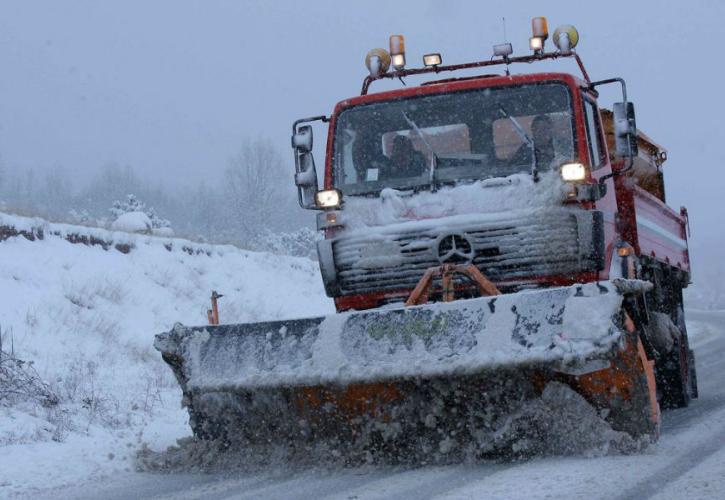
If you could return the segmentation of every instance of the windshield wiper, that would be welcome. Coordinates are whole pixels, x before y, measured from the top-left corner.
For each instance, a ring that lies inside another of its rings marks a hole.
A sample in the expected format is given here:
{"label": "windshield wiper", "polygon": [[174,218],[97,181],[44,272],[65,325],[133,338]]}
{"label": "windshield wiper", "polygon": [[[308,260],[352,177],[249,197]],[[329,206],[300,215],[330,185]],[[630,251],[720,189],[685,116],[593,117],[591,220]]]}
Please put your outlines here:
{"label": "windshield wiper", "polygon": [[499,105],[499,110],[503,117],[509,119],[513,125],[515,130],[523,142],[527,144],[531,151],[532,165],[532,175],[534,182],[538,182],[539,178],[536,157],[536,150],[534,142],[526,133],[525,131],[518,121],[512,116],[508,114],[502,105]]}
{"label": "windshield wiper", "polygon": [[402,115],[406,121],[415,131],[428,150],[431,156],[431,160],[429,174],[429,178],[431,185],[431,191],[436,192],[436,172],[438,164],[438,156],[425,135],[415,122],[409,117],[405,111],[402,111]]}

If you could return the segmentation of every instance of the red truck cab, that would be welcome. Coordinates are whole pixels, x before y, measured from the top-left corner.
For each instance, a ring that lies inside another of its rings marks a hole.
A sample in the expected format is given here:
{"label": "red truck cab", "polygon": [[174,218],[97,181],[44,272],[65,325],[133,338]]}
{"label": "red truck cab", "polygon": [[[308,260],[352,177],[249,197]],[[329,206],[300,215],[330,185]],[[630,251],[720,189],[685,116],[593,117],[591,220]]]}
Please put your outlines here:
{"label": "red truck cab", "polygon": [[[566,161],[585,165],[585,177],[572,186],[572,196],[561,200],[564,205],[574,205],[597,214],[592,223],[602,239],[596,265],[580,268],[558,268],[561,272],[531,272],[525,277],[500,274],[491,277],[503,290],[514,291],[524,286],[560,285],[609,279],[618,244],[630,244],[636,255],[668,267],[684,286],[689,280],[689,263],[684,218],[665,204],[661,168],[667,153],[643,134],[638,134],[639,150],[628,173],[614,177],[611,173],[627,168],[626,159],[617,159],[614,150],[614,132],[612,112],[598,108],[596,91],[584,80],[565,73],[539,73],[520,75],[487,75],[471,78],[427,82],[422,85],[350,98],[338,103],[330,119],[324,175],[325,190],[340,189],[346,202],[356,195],[357,183],[344,181],[342,177],[353,175],[352,171],[339,173],[336,180],[336,168],[345,168],[343,155],[351,157],[354,144],[346,151],[339,124],[349,111],[363,110],[372,106],[389,108],[396,104],[430,98],[481,94],[516,89],[540,96],[548,86],[558,89],[546,98],[556,99],[556,93],[568,94],[569,112],[553,110],[550,115],[570,122],[572,141],[570,155]],[[502,156],[523,145],[505,116],[494,119],[489,132],[474,130],[469,123],[457,137],[454,128],[464,128],[463,124],[426,124],[420,132],[436,130],[437,147],[449,152],[463,149],[455,142],[472,141],[475,135],[489,137],[495,151],[487,152]],[[411,280],[379,286],[341,287],[335,285],[339,280],[328,269],[326,285],[339,310],[372,308],[388,302],[402,300],[409,295],[415,283]],[[346,208],[339,210],[328,210],[320,214],[320,226],[327,232],[328,246],[340,235]],[[376,182],[368,182],[371,192],[360,192],[359,196],[376,198],[384,187],[406,188],[415,182],[400,185],[399,179],[391,179],[381,187]],[[401,135],[400,130],[380,134],[382,159],[389,159],[393,140],[387,135]],[[530,131],[532,116],[523,114],[533,111],[522,109],[518,117],[522,127]],[[413,136],[414,153],[424,157],[427,153],[422,141]],[[360,280],[374,283],[375,276],[358,276]],[[490,276],[491,269],[481,264],[481,271]],[[470,145],[464,148],[467,152],[476,151]],[[331,265],[323,254],[322,264]],[[424,183],[418,189],[429,189]],[[335,223],[325,222],[334,217]],[[483,156],[485,148],[478,150]],[[381,113],[376,108],[371,113]],[[520,96],[512,96],[514,102]],[[387,128],[399,128],[398,124]],[[362,121],[369,119],[363,114]]]}
{"label": "red truck cab", "polygon": [[[537,48],[531,56],[511,57],[510,46],[502,52],[497,45],[492,60],[448,66],[437,64],[417,69],[404,69],[400,64],[387,73],[385,50],[376,49],[367,56],[371,75],[366,78],[361,95],[339,102],[330,117],[320,116],[296,121],[292,127],[300,205],[319,210],[317,225],[326,237],[317,243],[320,267],[327,294],[334,298],[338,311],[370,309],[405,302],[428,269],[447,264],[472,264],[503,293],[624,278],[648,281],[653,285],[640,304],[631,304],[630,313],[642,334],[649,359],[656,359],[662,386],[682,386],[670,402],[677,407],[687,403],[687,384],[694,384],[694,357],[688,347],[681,291],[690,283],[690,265],[687,237],[687,210],[675,211],[666,204],[662,167],[668,153],[636,128],[633,104],[627,100],[625,82],[620,78],[591,81],[578,55],[568,45],[551,54]],[[508,68],[515,63],[574,58],[583,76],[551,72],[511,75]],[[323,189],[319,191],[312,151],[312,129],[308,122],[319,120],[328,123]],[[371,84],[380,79],[406,79],[423,73],[438,79],[385,92],[368,93]],[[658,314],[665,318],[676,348],[666,355],[657,351],[658,334],[648,324]],[[599,85],[621,84],[623,99],[610,111],[597,105]],[[502,73],[440,79],[438,73],[498,66]],[[453,282],[459,298],[475,297],[479,289],[462,275]]]}

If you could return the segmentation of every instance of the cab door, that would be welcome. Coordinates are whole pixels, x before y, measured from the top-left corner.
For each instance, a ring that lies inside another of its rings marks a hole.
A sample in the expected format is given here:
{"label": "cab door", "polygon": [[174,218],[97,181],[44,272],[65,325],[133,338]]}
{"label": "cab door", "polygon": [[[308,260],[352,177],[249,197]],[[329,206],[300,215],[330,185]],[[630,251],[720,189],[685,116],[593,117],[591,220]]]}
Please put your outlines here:
{"label": "cab door", "polygon": [[[612,166],[604,132],[604,128],[600,111],[595,98],[588,92],[582,91],[581,95],[582,99],[584,125],[587,148],[588,164],[596,181],[612,172]],[[606,179],[606,193],[602,198],[595,202],[595,208],[603,213],[605,249],[605,273],[608,275],[615,244],[618,238],[617,200],[614,181],[611,177]]]}

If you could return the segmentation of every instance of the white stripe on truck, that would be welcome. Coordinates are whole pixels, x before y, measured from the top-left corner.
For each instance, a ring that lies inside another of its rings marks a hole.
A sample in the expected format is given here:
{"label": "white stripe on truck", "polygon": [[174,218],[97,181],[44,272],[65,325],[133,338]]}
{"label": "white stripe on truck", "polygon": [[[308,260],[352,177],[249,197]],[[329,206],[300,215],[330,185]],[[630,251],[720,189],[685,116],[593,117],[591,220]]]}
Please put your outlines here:
{"label": "white stripe on truck", "polygon": [[671,232],[667,231],[657,224],[643,217],[637,217],[637,223],[638,227],[641,226],[655,233],[673,243],[683,249],[687,249],[687,242],[683,239],[678,237]]}

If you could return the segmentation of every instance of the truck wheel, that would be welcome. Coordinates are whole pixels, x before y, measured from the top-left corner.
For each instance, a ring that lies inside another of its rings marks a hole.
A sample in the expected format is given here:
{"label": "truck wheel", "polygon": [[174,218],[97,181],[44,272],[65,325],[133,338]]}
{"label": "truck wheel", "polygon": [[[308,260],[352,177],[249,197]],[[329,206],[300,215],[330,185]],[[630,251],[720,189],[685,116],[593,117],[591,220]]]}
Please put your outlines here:
{"label": "truck wheel", "polygon": [[680,331],[680,335],[671,351],[662,358],[657,364],[657,371],[661,389],[661,406],[668,409],[687,407],[693,397],[697,397],[696,378],[694,360],[694,353],[690,350],[682,305],[678,305],[675,323]]}
{"label": "truck wheel", "polygon": [[674,348],[666,355],[663,360],[659,363],[658,372],[660,376],[662,397],[660,402],[662,407],[667,409],[687,407],[691,398],[689,376],[690,371],[688,367],[688,351],[681,338],[676,341]]}

